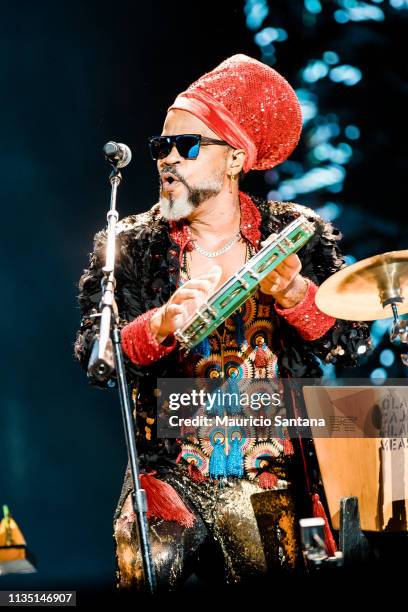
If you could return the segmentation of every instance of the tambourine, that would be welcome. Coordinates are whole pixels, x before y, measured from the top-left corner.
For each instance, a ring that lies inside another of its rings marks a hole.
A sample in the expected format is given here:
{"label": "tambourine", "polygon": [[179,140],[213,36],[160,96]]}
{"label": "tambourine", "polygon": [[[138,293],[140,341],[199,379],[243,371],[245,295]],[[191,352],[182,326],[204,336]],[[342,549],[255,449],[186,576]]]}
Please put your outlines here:
{"label": "tambourine", "polygon": [[314,225],[301,215],[285,227],[272,241],[267,244],[251,258],[204,303],[195,311],[182,328],[175,330],[174,335],[181,345],[188,351],[202,341],[224,321],[231,315],[255,292],[260,281],[266,276],[291,254],[296,252],[307,243],[314,233]]}

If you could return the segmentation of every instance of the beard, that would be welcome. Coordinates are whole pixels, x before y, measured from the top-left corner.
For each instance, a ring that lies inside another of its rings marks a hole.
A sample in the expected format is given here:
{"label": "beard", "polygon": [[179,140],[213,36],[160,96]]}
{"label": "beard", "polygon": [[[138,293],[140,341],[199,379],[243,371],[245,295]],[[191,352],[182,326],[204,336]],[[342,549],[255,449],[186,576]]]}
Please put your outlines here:
{"label": "beard", "polygon": [[223,187],[224,179],[225,169],[220,169],[218,173],[212,178],[203,180],[200,185],[194,186],[189,185],[177,172],[170,168],[165,168],[162,172],[171,171],[185,187],[187,192],[184,195],[176,197],[170,192],[166,198],[161,193],[159,201],[161,214],[166,220],[173,221],[177,221],[188,216],[199,207],[202,203],[219,194]]}

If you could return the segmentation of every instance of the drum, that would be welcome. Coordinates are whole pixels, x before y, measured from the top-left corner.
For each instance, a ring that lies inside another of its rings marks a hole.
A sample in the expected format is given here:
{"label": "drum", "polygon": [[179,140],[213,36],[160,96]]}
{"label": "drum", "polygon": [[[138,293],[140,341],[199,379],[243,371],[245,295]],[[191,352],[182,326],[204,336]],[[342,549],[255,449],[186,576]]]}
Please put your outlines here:
{"label": "drum", "polygon": [[340,500],[344,497],[358,497],[361,526],[363,530],[376,532],[397,531],[407,532],[408,500],[408,445],[407,430],[408,386],[358,386],[303,386],[303,393],[309,418],[324,418],[327,424],[323,431],[321,427],[311,427],[323,483],[333,526],[339,530],[340,522]]}

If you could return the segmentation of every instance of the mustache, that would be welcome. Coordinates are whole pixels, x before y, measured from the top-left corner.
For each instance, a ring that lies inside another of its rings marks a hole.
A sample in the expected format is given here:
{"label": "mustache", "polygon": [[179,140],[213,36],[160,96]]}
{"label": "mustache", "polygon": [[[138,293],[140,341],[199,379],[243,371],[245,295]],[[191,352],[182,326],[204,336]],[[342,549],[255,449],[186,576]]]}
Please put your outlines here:
{"label": "mustache", "polygon": [[171,173],[174,176],[181,182],[186,186],[188,186],[184,178],[179,173],[176,168],[170,165],[166,165],[161,168],[159,175],[160,177],[167,172]]}

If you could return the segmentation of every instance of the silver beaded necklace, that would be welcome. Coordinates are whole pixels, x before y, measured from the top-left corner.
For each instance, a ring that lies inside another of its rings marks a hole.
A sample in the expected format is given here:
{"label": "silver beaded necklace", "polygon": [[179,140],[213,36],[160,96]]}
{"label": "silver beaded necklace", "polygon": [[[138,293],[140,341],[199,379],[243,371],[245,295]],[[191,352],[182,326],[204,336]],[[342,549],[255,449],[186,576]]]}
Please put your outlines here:
{"label": "silver beaded necklace", "polygon": [[240,239],[241,231],[240,233],[240,229],[237,234],[225,245],[222,248],[212,252],[206,250],[199,246],[195,241],[193,242],[195,250],[196,250],[201,254],[209,258],[215,257],[231,249],[234,244]]}

